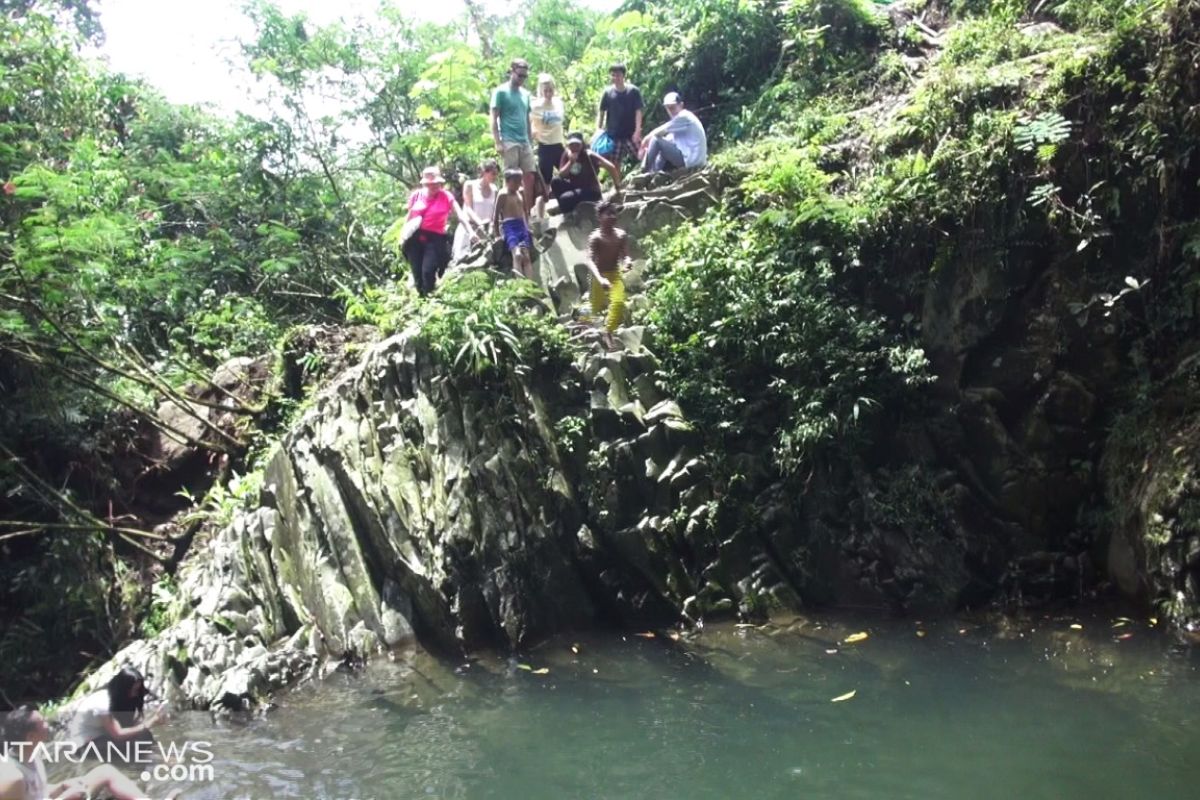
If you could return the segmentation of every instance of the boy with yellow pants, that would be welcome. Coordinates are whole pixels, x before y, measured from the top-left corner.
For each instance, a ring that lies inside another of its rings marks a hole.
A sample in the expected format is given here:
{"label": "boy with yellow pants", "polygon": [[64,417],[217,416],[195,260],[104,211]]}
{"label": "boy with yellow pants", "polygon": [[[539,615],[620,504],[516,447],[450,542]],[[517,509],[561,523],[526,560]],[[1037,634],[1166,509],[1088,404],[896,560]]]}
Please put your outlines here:
{"label": "boy with yellow pants", "polygon": [[625,231],[616,227],[618,210],[614,203],[605,201],[597,207],[599,227],[590,236],[588,242],[589,261],[588,267],[591,274],[590,299],[593,314],[599,317],[607,310],[602,340],[608,349],[615,349],[613,334],[622,320],[625,301],[625,287],[620,271],[630,262],[629,249],[629,237]]}

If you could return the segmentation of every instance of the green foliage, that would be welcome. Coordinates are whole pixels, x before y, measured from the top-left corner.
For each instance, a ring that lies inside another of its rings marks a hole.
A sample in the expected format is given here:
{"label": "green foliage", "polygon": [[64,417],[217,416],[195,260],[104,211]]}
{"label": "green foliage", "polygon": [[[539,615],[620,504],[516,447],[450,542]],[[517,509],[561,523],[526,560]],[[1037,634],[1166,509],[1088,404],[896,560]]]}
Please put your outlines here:
{"label": "green foliage", "polygon": [[264,445],[260,450],[259,463],[243,474],[235,471],[227,481],[214,483],[202,498],[195,498],[185,488],[179,493],[192,504],[192,510],[185,515],[182,521],[186,523],[202,521],[214,528],[222,528],[229,524],[238,510],[245,508],[258,499],[262,487],[264,464],[261,459],[269,450],[269,445]]}
{"label": "green foliage", "polygon": [[846,200],[830,191],[836,177],[818,166],[819,148],[814,145],[772,150],[768,155],[753,162],[741,186],[746,201],[754,207],[764,209],[761,220],[784,229],[795,230],[803,226],[846,234],[856,224],[858,213]]}
{"label": "green foliage", "polygon": [[61,26],[71,26],[78,34],[87,39],[97,41],[104,37],[99,21],[98,9],[94,7],[97,0],[0,0],[0,16],[18,17],[29,14],[39,15],[53,20]]}
{"label": "green foliage", "polygon": [[858,0],[789,0],[778,4],[769,11],[772,31],[757,30],[742,44],[758,54],[760,59],[772,58],[770,66],[761,63],[757,73],[767,78],[755,86],[746,81],[743,105],[727,109],[732,117],[725,124],[732,138],[738,139],[770,132],[776,134],[803,127],[825,117],[836,107],[839,112],[857,95],[881,81],[872,74],[883,42],[883,21],[872,5]]}
{"label": "green foliage", "polygon": [[420,307],[413,318],[423,337],[446,365],[459,375],[486,378],[500,377],[507,372],[520,374],[533,369],[564,370],[572,360],[569,336],[545,304],[544,291],[531,282],[500,277],[489,271],[472,271],[444,280],[431,300]]}
{"label": "green foliage", "polygon": [[343,302],[346,321],[352,324],[370,324],[386,334],[397,332],[410,320],[413,306],[418,295],[409,280],[387,282],[382,286],[365,285],[358,293],[346,287],[340,287],[335,294]]}
{"label": "green foliage", "polygon": [[199,298],[199,308],[185,321],[191,346],[206,358],[216,362],[221,362],[240,355],[257,355],[269,351],[279,335],[279,328],[270,311],[256,298],[233,294],[221,295],[207,289]]}
{"label": "green foliage", "polygon": [[[0,660],[5,666],[4,690],[10,697],[35,696],[47,685],[61,681],[64,672],[70,675],[88,664],[88,653],[101,654],[131,634],[133,606],[124,604],[120,575],[127,572],[100,534],[80,532],[47,539],[45,553],[35,554],[13,542],[0,545],[0,584],[4,591],[5,612],[0,621]],[[53,571],[45,568],[43,559],[55,565]]]}
{"label": "green foliage", "polygon": [[1079,151],[1063,106],[1070,94],[1065,85],[1105,52],[1069,33],[1025,34],[1015,24],[1026,9],[1015,3],[992,6],[950,30],[940,59],[932,64],[905,106],[883,123],[850,110],[878,101],[864,77],[879,74],[874,59],[886,46],[879,16],[856,3],[785,3],[787,68],[746,115],[769,119],[760,109],[781,108],[770,137],[726,150],[715,161],[742,178],[725,211],[661,246],[654,254],[656,277],[649,317],[665,350],[664,362],[689,411],[728,448],[770,436],[778,466],[793,472],[824,444],[857,438],[867,411],[892,415],[917,396],[912,389],[926,380],[923,353],[887,316],[857,299],[851,287],[873,280],[919,292],[923,278],[900,284],[880,266],[861,263],[874,253],[929,240],[931,232],[966,225],[1020,225],[1007,198],[1032,196],[1033,225],[1050,224],[1084,238],[1080,249],[1105,230],[1101,215],[1109,191],[1103,182],[1066,195],[1056,177]]}
{"label": "green foliage", "polygon": [[163,575],[151,585],[149,606],[139,625],[139,634],[144,637],[153,637],[175,623],[182,615],[182,601],[178,593],[178,588],[173,577],[169,575]]}
{"label": "green foliage", "polygon": [[870,496],[871,502],[865,504],[864,511],[872,524],[900,531],[911,531],[919,534],[941,536],[951,529],[953,519],[949,499],[930,474],[916,465],[909,465],[894,471],[884,470],[878,476],[878,488]]}
{"label": "green foliage", "polygon": [[[319,83],[337,83],[340,74],[354,71],[359,63],[359,47],[354,35],[339,22],[320,28],[308,24],[304,15],[287,16],[280,8],[265,0],[257,0],[247,3],[244,9],[257,30],[256,40],[243,44],[243,51],[252,71],[259,75],[268,75],[276,79],[285,87],[294,91]],[[302,98],[292,95],[294,102],[301,102]],[[338,71],[329,71],[327,67],[335,67]]]}
{"label": "green foliage", "polygon": [[16,16],[0,12],[0,52],[4,66],[3,79],[0,83],[0,179],[6,181],[30,163],[44,157],[59,158],[75,135],[82,130],[103,126],[104,112],[100,107],[106,86],[98,78],[79,69],[75,53],[82,43],[76,32],[56,25],[53,18],[36,12]]}
{"label": "green foliage", "polygon": [[[596,26],[605,16],[585,5],[569,0],[534,0],[522,7],[521,13],[501,22],[496,34],[496,46],[499,51],[524,57],[531,62],[532,74],[549,73],[560,83],[569,67],[580,61],[595,32]],[[530,91],[536,91],[536,81],[530,80]]]}
{"label": "green foliage", "polygon": [[559,447],[566,453],[577,454],[583,453],[588,434],[588,423],[586,419],[579,416],[569,415],[563,417],[556,422],[554,428],[555,436]]}
{"label": "green foliage", "polygon": [[1056,111],[1048,111],[1021,121],[1015,128],[1015,143],[1018,149],[1031,152],[1047,145],[1055,146],[1067,139],[1071,132],[1071,123]]}
{"label": "green foliage", "polygon": [[782,43],[790,58],[789,71],[801,80],[809,81],[815,90],[828,79],[862,70],[870,62],[874,51],[881,43],[884,26],[882,19],[870,4],[859,0],[788,0],[782,4],[784,17],[783,24],[791,36]]}
{"label": "green foliage", "polygon": [[764,437],[772,441],[776,464],[787,473],[800,469],[820,446],[854,435],[866,414],[896,400],[910,386],[924,381],[924,360],[920,350],[889,335],[881,317],[840,297],[836,287],[835,272],[853,257],[849,250],[831,250],[807,234],[829,235],[845,222],[836,202],[822,211],[808,206],[797,220],[765,215],[749,227],[721,215],[710,215],[701,226],[673,239],[653,257],[664,273],[653,290],[649,316],[663,345],[664,365],[689,414],[726,446],[744,447]]}
{"label": "green foliage", "polygon": [[1118,28],[1143,23],[1152,15],[1161,10],[1166,3],[1161,0],[1061,0],[1046,4],[1046,10],[1060,23],[1072,29],[1089,29],[1101,31],[1111,31]]}
{"label": "green foliage", "polygon": [[[647,99],[647,127],[664,119],[656,98],[678,89],[724,151],[713,160],[734,186],[720,212],[654,247],[650,312],[669,380],[720,452],[768,447],[778,469],[795,473],[823,454],[868,441],[875,421],[901,414],[926,372],[913,318],[931,273],[953,262],[963,236],[1005,245],[1023,236],[1054,249],[1064,240],[1097,263],[1136,261],[1143,322],[1168,346],[1195,338],[1200,237],[1194,218],[1197,7],[1195,1],[1053,0],[1035,7],[1068,29],[1031,33],[1018,27],[1035,3],[957,0],[946,5],[955,20],[935,56],[915,29],[890,31],[886,13],[861,0],[637,0],[606,16],[567,0],[535,0],[518,15],[416,25],[398,3],[383,5],[377,18],[322,26],[259,0],[247,9],[254,32],[242,50],[271,105],[261,119],[218,120],[201,111],[170,106],[149,89],[79,57],[96,19],[87,0],[0,3],[0,374],[0,441],[41,458],[35,466],[80,502],[104,509],[113,496],[114,441],[137,439],[113,404],[152,408],[162,394],[120,371],[143,363],[175,387],[231,355],[262,352],[292,325],[329,321],[373,324],[388,332],[415,325],[457,378],[492,382],[512,371],[561,369],[573,357],[569,341],[533,285],[480,272],[448,279],[426,303],[398,279],[386,232],[424,164],[469,174],[489,151],[487,97],[517,55],[557,77],[571,127],[590,129],[611,62],[624,61]],[[54,669],[26,656],[35,641],[73,641],[98,654],[130,634],[130,609],[141,607],[138,561],[100,537],[47,538],[4,554],[5,604],[22,610],[0,636],[0,662],[16,664],[34,685]],[[54,518],[55,506],[0,467],[0,507],[13,518]],[[220,520],[258,490],[249,476],[216,488],[201,505]],[[906,516],[907,474],[899,470],[885,499]],[[563,443],[576,443],[582,430],[569,418],[559,424]],[[166,605],[154,600],[146,631],[166,623]]]}
{"label": "green foliage", "polygon": [[490,88],[480,75],[484,74],[482,59],[466,44],[456,44],[429,57],[420,78],[408,93],[417,102],[416,117],[421,124],[420,129],[409,136],[409,144],[413,149],[426,154],[429,162],[449,164],[459,160],[458,166],[470,173],[474,172],[474,159],[462,160],[459,154],[485,151],[492,141],[487,114]]}
{"label": "green foliage", "polygon": [[942,58],[939,65],[948,69],[965,67],[974,73],[1029,56],[1041,49],[1041,43],[1019,31],[1010,14],[1001,12],[961,21],[947,33]]}

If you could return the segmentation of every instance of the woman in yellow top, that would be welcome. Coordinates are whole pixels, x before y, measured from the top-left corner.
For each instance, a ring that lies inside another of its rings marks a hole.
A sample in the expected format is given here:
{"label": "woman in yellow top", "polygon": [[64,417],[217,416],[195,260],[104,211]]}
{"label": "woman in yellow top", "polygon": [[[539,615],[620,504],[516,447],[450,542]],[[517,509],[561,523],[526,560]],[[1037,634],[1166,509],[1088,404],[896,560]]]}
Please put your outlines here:
{"label": "woman in yellow top", "polygon": [[531,105],[530,118],[533,136],[537,149],[538,171],[541,177],[543,198],[548,201],[550,185],[554,170],[562,157],[564,150],[564,139],[563,128],[565,116],[563,101],[555,92],[555,82],[552,76],[543,72],[538,79],[538,92]]}

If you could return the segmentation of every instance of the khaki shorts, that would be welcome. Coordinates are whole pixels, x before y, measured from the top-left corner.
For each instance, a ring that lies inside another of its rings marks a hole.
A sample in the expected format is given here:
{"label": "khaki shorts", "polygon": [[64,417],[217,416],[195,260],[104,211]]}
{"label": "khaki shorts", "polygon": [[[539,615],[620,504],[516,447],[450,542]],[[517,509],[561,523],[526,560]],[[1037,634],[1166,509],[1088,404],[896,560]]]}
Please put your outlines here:
{"label": "khaki shorts", "polygon": [[501,142],[503,169],[519,169],[525,173],[535,172],[535,161],[531,145],[527,143],[515,143]]}

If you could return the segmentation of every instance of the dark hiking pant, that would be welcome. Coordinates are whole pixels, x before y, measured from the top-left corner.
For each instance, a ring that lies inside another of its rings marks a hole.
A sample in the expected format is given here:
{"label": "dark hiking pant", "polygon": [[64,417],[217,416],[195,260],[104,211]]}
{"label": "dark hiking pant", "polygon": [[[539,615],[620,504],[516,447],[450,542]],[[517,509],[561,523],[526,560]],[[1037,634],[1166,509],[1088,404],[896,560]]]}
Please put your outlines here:
{"label": "dark hiking pant", "polygon": [[601,192],[591,188],[575,188],[566,179],[556,178],[551,183],[552,194],[558,201],[559,207],[562,213],[571,213],[581,202],[599,202],[602,198]]}
{"label": "dark hiking pant", "polygon": [[444,273],[450,257],[448,236],[419,229],[405,245],[404,252],[411,266],[414,284],[420,296],[424,297],[431,293],[435,287],[438,278]]}
{"label": "dark hiking pant", "polygon": [[558,166],[564,152],[564,144],[539,144],[537,148],[538,171],[545,185],[550,187],[554,172]]}

